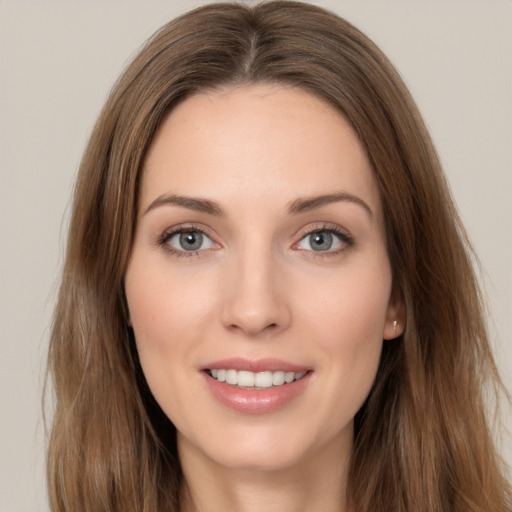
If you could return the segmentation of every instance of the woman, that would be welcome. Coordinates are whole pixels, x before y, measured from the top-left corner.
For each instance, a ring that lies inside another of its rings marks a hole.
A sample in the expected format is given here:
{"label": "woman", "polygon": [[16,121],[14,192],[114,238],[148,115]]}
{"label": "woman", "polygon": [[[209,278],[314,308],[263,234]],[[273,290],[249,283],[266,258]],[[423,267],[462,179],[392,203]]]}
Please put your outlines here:
{"label": "woman", "polygon": [[228,4],[211,5],[192,12],[162,28],[128,67],[109,97],[88,144],[77,183],[66,261],[50,348],[50,362],[57,402],[47,461],[52,510],[275,510],[415,511],[510,510],[510,490],[493,444],[485,412],[484,385],[500,383],[486,336],[480,295],[471,265],[470,248],[452,202],[430,138],[403,83],[382,53],[358,30],[332,14],[307,4],[271,1],[252,8]]}

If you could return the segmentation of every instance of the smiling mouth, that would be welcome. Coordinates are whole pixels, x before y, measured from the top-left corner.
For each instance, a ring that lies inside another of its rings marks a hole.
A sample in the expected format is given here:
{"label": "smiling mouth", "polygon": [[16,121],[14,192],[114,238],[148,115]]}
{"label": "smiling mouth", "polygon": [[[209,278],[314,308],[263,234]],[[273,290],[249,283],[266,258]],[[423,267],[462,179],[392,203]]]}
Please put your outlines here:
{"label": "smiling mouth", "polygon": [[234,369],[210,369],[205,372],[211,377],[219,382],[223,382],[232,386],[244,389],[266,389],[285,385],[301,379],[309,372],[305,371],[301,372],[272,371],[254,372],[243,370],[238,371]]}

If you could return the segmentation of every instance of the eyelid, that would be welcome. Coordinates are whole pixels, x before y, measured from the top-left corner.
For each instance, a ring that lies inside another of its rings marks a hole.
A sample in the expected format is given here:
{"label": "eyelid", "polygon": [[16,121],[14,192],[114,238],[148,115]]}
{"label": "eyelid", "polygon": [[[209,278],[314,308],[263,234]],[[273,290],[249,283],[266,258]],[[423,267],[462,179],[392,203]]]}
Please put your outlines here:
{"label": "eyelid", "polygon": [[[181,225],[177,225],[169,228],[159,235],[157,242],[157,245],[161,247],[168,252],[179,257],[184,257],[201,256],[202,253],[220,248],[221,244],[216,241],[214,236],[210,234],[208,229],[202,226],[192,223],[186,223]],[[188,232],[197,232],[208,238],[214,247],[189,251],[180,249],[172,246],[168,243],[174,236]]]}
{"label": "eyelid", "polygon": [[[292,248],[307,253],[312,257],[326,257],[338,255],[354,245],[354,239],[346,230],[337,225],[325,223],[310,226],[303,231],[302,232],[298,241],[293,244]],[[332,234],[339,240],[343,247],[333,250],[319,251],[315,251],[312,249],[302,249],[297,246],[307,237],[315,233],[319,233],[320,232],[327,232]]]}

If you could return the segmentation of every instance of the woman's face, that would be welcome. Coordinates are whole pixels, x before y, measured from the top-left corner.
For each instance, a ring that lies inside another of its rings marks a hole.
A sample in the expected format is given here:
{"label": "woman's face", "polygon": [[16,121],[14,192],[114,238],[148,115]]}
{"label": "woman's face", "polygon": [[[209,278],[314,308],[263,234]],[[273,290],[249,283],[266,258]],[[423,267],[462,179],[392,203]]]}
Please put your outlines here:
{"label": "woman's face", "polygon": [[130,315],[142,367],[154,397],[177,428],[180,455],[231,468],[278,469],[304,463],[323,453],[347,454],[352,444],[353,418],[367,396],[376,375],[383,339],[395,338],[402,330],[392,325],[399,312],[391,300],[392,277],[386,248],[384,223],[379,193],[363,148],[349,124],[334,108],[302,90],[279,86],[256,85],[196,95],[182,102],[163,122],[148,152],[142,180],[138,224],[125,282]]}

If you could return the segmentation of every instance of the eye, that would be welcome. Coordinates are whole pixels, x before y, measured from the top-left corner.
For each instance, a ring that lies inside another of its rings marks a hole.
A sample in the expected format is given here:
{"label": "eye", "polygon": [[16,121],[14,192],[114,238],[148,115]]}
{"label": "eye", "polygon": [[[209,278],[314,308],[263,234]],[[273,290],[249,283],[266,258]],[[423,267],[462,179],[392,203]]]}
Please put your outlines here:
{"label": "eye", "polygon": [[346,234],[338,232],[331,228],[329,229],[322,229],[313,231],[305,235],[296,245],[296,249],[318,252],[339,252],[351,244],[351,239]]}
{"label": "eye", "polygon": [[178,252],[188,252],[193,253],[213,248],[217,246],[210,237],[209,237],[203,232],[197,229],[191,229],[187,228],[185,229],[180,229],[164,235],[161,240],[161,244],[167,246],[170,250]]}

